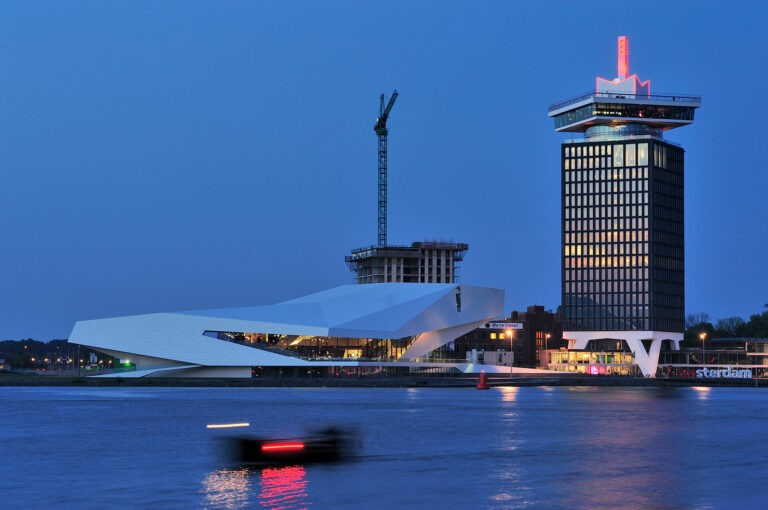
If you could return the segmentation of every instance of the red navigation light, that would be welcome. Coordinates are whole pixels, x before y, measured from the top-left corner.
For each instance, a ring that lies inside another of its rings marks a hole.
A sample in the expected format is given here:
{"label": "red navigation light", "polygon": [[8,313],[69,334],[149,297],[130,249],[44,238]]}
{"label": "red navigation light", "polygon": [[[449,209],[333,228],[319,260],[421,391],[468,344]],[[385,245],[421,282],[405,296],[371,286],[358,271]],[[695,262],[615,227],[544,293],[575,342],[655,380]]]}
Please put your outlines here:
{"label": "red navigation light", "polygon": [[296,442],[298,443],[281,443],[265,444],[261,446],[262,451],[293,451],[300,450],[304,449],[305,444]]}
{"label": "red navigation light", "polygon": [[626,36],[620,36],[618,39],[618,78],[623,80],[627,78],[628,74],[628,40]]}

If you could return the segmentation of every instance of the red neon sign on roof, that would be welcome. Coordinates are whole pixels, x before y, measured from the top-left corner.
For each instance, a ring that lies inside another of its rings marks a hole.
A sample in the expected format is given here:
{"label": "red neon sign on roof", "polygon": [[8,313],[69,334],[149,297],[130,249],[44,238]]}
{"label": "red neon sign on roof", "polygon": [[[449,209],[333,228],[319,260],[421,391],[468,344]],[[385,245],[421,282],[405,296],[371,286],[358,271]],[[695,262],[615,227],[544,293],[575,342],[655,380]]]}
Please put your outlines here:
{"label": "red neon sign on roof", "polygon": [[626,79],[628,72],[628,41],[626,36],[620,36],[618,40],[618,73],[617,75],[619,79]]}
{"label": "red neon sign on roof", "polygon": [[629,94],[633,95],[644,94],[650,97],[650,80],[643,82],[640,81],[636,74],[628,75],[629,69],[628,62],[629,46],[628,39],[625,35],[618,38],[618,66],[617,64],[618,77],[612,80],[596,77],[596,91],[599,95],[600,93],[621,94]]}

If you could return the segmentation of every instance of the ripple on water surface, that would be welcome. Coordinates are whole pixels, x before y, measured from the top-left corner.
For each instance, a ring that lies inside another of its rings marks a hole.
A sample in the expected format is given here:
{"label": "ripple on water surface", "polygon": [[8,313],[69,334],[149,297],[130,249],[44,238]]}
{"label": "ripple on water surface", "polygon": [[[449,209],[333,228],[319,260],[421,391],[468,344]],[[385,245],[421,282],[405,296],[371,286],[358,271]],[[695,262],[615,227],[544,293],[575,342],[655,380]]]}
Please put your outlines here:
{"label": "ripple on water surface", "polygon": [[[762,505],[763,461],[768,455],[763,426],[768,420],[768,391],[750,388],[502,388],[481,392],[471,389],[319,388],[0,388],[0,447],[3,470],[0,486],[6,508],[38,506],[41,501],[83,508],[118,506],[153,508],[359,508],[363,507],[472,508],[579,507],[709,507]],[[245,432],[241,429],[209,430],[206,423],[250,422],[247,432],[272,437],[295,437],[312,427],[329,423],[355,427],[362,432],[363,451],[351,462],[329,465],[301,465],[262,469],[245,469],[230,465],[221,454],[218,438]]]}

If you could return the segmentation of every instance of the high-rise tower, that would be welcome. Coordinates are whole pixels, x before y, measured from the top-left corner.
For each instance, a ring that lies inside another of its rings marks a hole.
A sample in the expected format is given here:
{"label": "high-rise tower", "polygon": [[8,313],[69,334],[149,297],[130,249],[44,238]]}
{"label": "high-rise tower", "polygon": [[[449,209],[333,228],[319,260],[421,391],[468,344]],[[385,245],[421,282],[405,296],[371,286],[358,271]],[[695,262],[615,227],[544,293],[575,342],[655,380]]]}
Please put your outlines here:
{"label": "high-rise tower", "polygon": [[644,376],[654,376],[660,349],[678,349],[684,328],[684,228],[683,203],[684,149],[664,138],[664,131],[693,123],[695,109],[702,105],[700,96],[677,94],[651,94],[649,81],[641,82],[636,74],[629,75],[627,37],[619,37],[618,77],[612,81],[598,77],[593,91],[549,107],[549,116],[554,119],[556,132],[582,132],[584,138],[564,141],[561,148],[562,200],[562,294],[564,333],[571,349],[602,350],[629,350]]}

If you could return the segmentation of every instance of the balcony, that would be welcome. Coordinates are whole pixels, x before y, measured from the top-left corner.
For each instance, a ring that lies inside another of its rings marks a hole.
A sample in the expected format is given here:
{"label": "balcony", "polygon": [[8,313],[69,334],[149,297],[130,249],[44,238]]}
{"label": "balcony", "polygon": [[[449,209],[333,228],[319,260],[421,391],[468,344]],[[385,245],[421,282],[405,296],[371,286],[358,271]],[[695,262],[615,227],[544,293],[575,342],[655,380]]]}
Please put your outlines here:
{"label": "balcony", "polygon": [[612,92],[600,92],[590,91],[580,95],[560,102],[549,105],[548,112],[550,114],[555,111],[562,109],[568,106],[586,101],[590,99],[604,99],[611,100],[616,99],[626,101],[661,102],[678,104],[682,106],[698,107],[701,103],[701,95],[679,94],[668,93],[656,94],[631,94]]}

